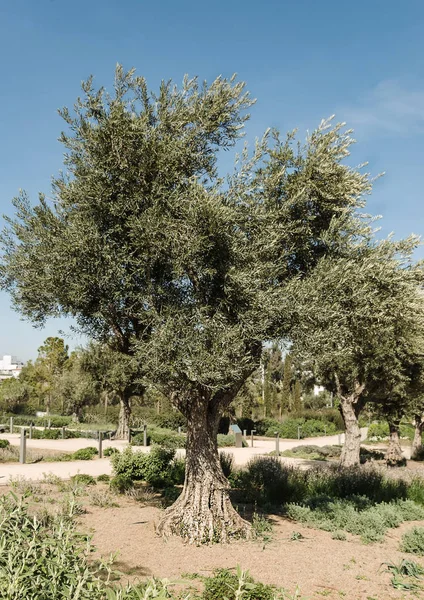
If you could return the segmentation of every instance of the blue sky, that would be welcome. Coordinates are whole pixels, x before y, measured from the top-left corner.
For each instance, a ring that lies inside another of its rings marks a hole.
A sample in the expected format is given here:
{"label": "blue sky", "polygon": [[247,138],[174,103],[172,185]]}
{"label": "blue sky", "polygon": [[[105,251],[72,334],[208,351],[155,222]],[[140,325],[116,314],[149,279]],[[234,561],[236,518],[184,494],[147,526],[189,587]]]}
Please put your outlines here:
{"label": "blue sky", "polygon": [[[247,139],[252,140],[270,125],[285,131],[297,126],[302,136],[331,113],[354,128],[358,143],[353,153],[357,162],[369,161],[369,169],[374,175],[385,170],[386,176],[377,182],[368,206],[368,212],[385,216],[380,224],[384,235],[394,231],[397,237],[424,233],[422,198],[424,186],[424,35],[424,4],[422,0],[387,1],[374,0],[350,2],[332,0],[264,1],[238,0],[205,3],[197,1],[87,0],[3,0],[0,4],[0,44],[1,78],[0,109],[0,213],[11,214],[11,198],[23,187],[35,201],[38,191],[49,191],[50,179],[62,166],[62,149],[57,140],[63,124],[55,111],[65,105],[71,106],[78,94],[81,80],[93,73],[99,85],[110,86],[117,61],[145,76],[151,87],[156,87],[161,79],[171,78],[179,82],[185,73],[209,80],[220,74],[228,76],[237,71],[257,101],[247,128]],[[25,360],[36,357],[38,347],[46,337],[69,329],[67,321],[51,321],[44,330],[36,330],[11,310],[8,295],[0,292],[0,354],[13,353]],[[72,347],[79,343],[77,336],[65,338]],[[424,249],[419,249],[417,257],[424,257]]]}

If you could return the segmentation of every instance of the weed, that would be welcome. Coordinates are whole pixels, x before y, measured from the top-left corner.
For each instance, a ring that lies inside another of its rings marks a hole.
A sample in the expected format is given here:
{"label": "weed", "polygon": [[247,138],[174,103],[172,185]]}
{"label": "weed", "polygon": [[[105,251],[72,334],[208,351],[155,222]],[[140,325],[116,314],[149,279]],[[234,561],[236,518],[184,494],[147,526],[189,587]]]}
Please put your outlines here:
{"label": "weed", "polygon": [[79,473],[71,477],[71,481],[75,484],[83,486],[87,486],[96,485],[96,479],[92,476],[88,474],[81,474]]}
{"label": "weed", "polygon": [[272,524],[264,515],[254,512],[252,519],[252,530],[254,538],[263,540],[265,542],[271,541],[272,531]]}
{"label": "weed", "polygon": [[93,490],[90,496],[90,504],[96,506],[100,506],[98,507],[105,508],[118,507],[119,505],[113,500],[113,496],[106,490]]}

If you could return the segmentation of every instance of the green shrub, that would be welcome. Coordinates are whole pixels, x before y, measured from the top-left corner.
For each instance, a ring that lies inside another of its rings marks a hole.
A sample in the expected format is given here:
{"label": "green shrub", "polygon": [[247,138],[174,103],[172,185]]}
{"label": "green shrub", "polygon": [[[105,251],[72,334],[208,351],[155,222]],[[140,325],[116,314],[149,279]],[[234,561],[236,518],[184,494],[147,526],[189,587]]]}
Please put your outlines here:
{"label": "green shrub", "polygon": [[124,451],[113,455],[110,457],[113,470],[115,475],[123,475],[131,481],[141,480],[144,478],[146,454],[139,451],[134,453],[131,447],[126,447]]}
{"label": "green shrub", "polygon": [[[239,571],[237,574],[233,573],[228,569],[219,569],[214,572],[212,577],[205,579],[205,585],[201,600],[235,600],[242,597],[245,600],[274,600],[276,593],[275,587],[255,582],[248,574]],[[240,590],[238,594],[236,590]]]}
{"label": "green shrub", "polygon": [[9,448],[10,446],[10,442],[8,440],[4,439],[0,439],[0,449]]}
{"label": "green shrub", "polygon": [[276,458],[270,457],[255,457],[248,464],[245,471],[239,471],[238,480],[238,484],[242,489],[244,498],[248,501],[262,505],[270,505],[277,506],[290,501],[297,501],[305,496],[307,491],[306,482],[306,473],[292,467],[284,464]]}
{"label": "green shrub", "polygon": [[159,446],[153,446],[149,454],[138,451],[134,452],[131,447],[126,448],[122,453],[112,455],[111,460],[113,469],[115,475],[123,475],[132,481],[143,480],[155,487],[164,487],[170,485],[179,484],[184,481],[185,468],[184,462],[175,458],[175,450],[163,448]]}
{"label": "green shrub", "polygon": [[185,428],[187,423],[186,418],[178,411],[169,412],[153,415],[148,418],[148,422],[160,428],[170,430],[178,431],[178,427]]}
{"label": "green shrub", "polygon": [[168,449],[174,449],[185,448],[186,444],[186,436],[167,429],[149,429],[150,441],[151,444],[156,444]]}
{"label": "green shrub", "polygon": [[86,447],[88,448],[83,448],[78,450],[72,454],[72,459],[75,460],[91,460],[98,452],[96,448],[92,447]]}
{"label": "green shrub", "polygon": [[109,457],[113,455],[114,454],[119,453],[119,449],[114,447],[108,447],[103,450],[103,456],[105,457]]}
{"label": "green shrub", "polygon": [[225,477],[229,477],[233,469],[234,463],[234,457],[232,454],[225,452],[220,452],[219,455],[220,464]]}
{"label": "green shrub", "polygon": [[334,531],[332,534],[332,539],[340,541],[346,541],[347,537],[345,532],[343,531]]}
{"label": "green shrub", "polygon": [[382,503],[374,505],[366,497],[353,497],[349,499],[335,499],[327,497],[316,497],[300,505],[293,504],[287,505],[287,513],[290,518],[315,528],[333,532],[338,531],[345,531],[360,536],[363,542],[367,543],[381,541],[388,528],[396,528],[404,521],[424,517],[424,510],[416,505],[412,508],[410,500],[389,503]]}
{"label": "green shrub", "polygon": [[100,482],[109,483],[111,478],[110,479],[110,475],[106,474],[102,474],[97,477],[97,481]]}
{"label": "green shrub", "polygon": [[414,477],[410,482],[408,486],[407,493],[407,497],[420,505],[424,505],[424,479],[420,477]]}
{"label": "green shrub", "polygon": [[174,483],[173,461],[175,457],[175,450],[155,446],[147,456],[144,466],[144,474],[143,479],[154,487],[164,487],[175,484]]}
{"label": "green shrub", "polygon": [[401,541],[400,550],[404,552],[416,554],[423,556],[424,554],[424,527],[415,527],[410,530],[404,533]]}
{"label": "green shrub", "polygon": [[134,484],[132,479],[128,475],[122,474],[118,474],[111,478],[110,483],[110,489],[114,492],[119,493],[123,493],[132,488]]}
{"label": "green shrub", "polygon": [[278,432],[281,438],[290,439],[297,439],[300,434],[300,438],[322,436],[335,434],[337,431],[336,425],[332,422],[315,419],[295,418],[289,418],[281,423],[275,422],[266,430],[265,435],[269,437],[274,437],[276,432]]}
{"label": "green shrub", "polygon": [[90,549],[85,538],[75,531],[72,520],[53,517],[47,520],[35,520],[28,514],[27,505],[19,502],[12,496],[2,496],[0,500],[0,520],[2,524],[0,532],[0,597],[10,600],[22,600],[26,598],[36,600],[55,600],[59,598],[78,598],[82,600],[100,600],[103,596],[103,584],[88,564],[88,556]]}
{"label": "green shrub", "polygon": [[[217,443],[218,447],[235,447],[236,440],[234,434],[230,434],[226,435],[222,434],[218,434],[217,439]],[[242,447],[247,447],[247,443],[243,438],[242,443]]]}
{"label": "green shrub", "polygon": [[[154,427],[148,427],[147,432],[147,445],[156,444],[171,449],[185,448],[186,442],[186,436],[171,430]],[[144,432],[139,432],[132,435],[131,444],[135,446],[144,446]]]}
{"label": "green shrub", "polygon": [[79,473],[71,477],[71,481],[76,484],[84,485],[85,486],[92,485],[96,485],[96,479],[92,476],[88,474],[79,474]]}

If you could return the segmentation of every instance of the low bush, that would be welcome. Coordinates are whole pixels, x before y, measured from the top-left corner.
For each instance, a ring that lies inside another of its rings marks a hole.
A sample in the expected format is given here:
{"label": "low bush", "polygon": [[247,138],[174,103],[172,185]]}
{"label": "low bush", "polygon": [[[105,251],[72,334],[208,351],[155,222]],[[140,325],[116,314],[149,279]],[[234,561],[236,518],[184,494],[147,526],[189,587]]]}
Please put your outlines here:
{"label": "low bush", "polygon": [[0,439],[0,449],[9,448],[10,446],[10,442],[8,440],[4,439]]}
{"label": "low bush", "polygon": [[[222,434],[218,434],[217,439],[217,444],[219,448],[224,447],[235,447],[236,442],[235,435],[233,434],[228,434],[226,435]],[[242,443],[242,447],[248,447],[247,443],[243,438]]]}
{"label": "low bush", "polygon": [[108,447],[103,450],[103,456],[105,457],[109,457],[113,455],[114,454],[119,453],[119,449],[114,447]]}
{"label": "low bush", "polygon": [[254,580],[246,573],[238,570],[238,573],[234,573],[228,569],[219,569],[214,572],[212,577],[204,579],[204,590],[202,596],[202,600],[236,600],[239,598],[246,600],[273,600],[276,596],[276,587],[259,583],[254,583]]}
{"label": "low bush", "polygon": [[110,479],[110,475],[106,474],[102,474],[97,477],[97,482],[109,483],[111,478]]}
{"label": "low bush", "polygon": [[[368,429],[368,439],[374,441],[379,441],[388,439],[389,435],[389,426],[387,422],[383,421],[380,421],[371,423]],[[400,423],[399,434],[402,439],[407,439],[412,440],[414,436],[414,427],[409,423]]]}
{"label": "low bush", "polygon": [[92,447],[86,447],[88,448],[83,448],[78,450],[71,455],[72,456],[72,460],[91,460],[97,453],[98,455],[98,451],[96,448]]}
{"label": "low bush", "polygon": [[256,503],[263,506],[265,505],[280,506],[284,503],[293,501],[297,501],[305,497],[307,493],[306,473],[294,468],[283,464],[278,458],[268,457],[256,457],[249,462],[246,469],[238,472],[236,480],[232,480],[242,493],[242,497],[248,502]]}
{"label": "low bush", "polygon": [[228,478],[232,472],[234,464],[234,457],[232,454],[224,452],[220,452],[219,455],[220,464],[223,472],[226,478],[227,477]]}
{"label": "low bush", "polygon": [[355,496],[364,496],[374,503],[387,502],[408,498],[408,493],[414,494],[414,498],[418,500],[424,492],[424,484],[420,478],[409,485],[403,480],[389,478],[375,468],[369,467],[356,467],[344,468],[337,465],[329,464],[327,468],[318,467],[303,471],[289,465],[284,464],[275,457],[256,457],[249,462],[245,469],[236,472],[229,477],[233,487],[237,488],[240,501],[255,502],[261,505],[267,504],[276,507],[280,507],[287,502],[303,502],[309,498],[325,496],[337,499],[343,499]]}
{"label": "low bush", "polygon": [[[154,427],[148,427],[147,432],[147,445],[156,444],[169,449],[174,449],[185,448],[186,442],[186,436],[171,430]],[[140,446],[144,445],[144,432],[139,432],[132,435],[131,444],[135,446]]]}
{"label": "low bush", "polygon": [[182,483],[184,480],[184,461],[175,458],[175,450],[154,446],[149,453],[138,452],[134,452],[131,447],[126,448],[122,453],[116,454],[111,457],[112,466],[115,475],[123,475],[131,481],[139,481],[143,480],[155,487],[164,487]]}
{"label": "low bush", "polygon": [[122,494],[129,490],[133,487],[133,480],[127,475],[123,474],[119,474],[111,478],[110,483],[110,490],[116,493]]}
{"label": "low bush", "polygon": [[322,436],[325,435],[331,435],[337,433],[337,429],[334,423],[315,419],[295,418],[290,418],[280,423],[274,423],[265,431],[265,436],[270,437],[274,437],[276,432],[278,432],[281,438],[292,439]]}
{"label": "low bush", "polygon": [[294,520],[315,528],[333,532],[344,531],[360,536],[363,542],[367,543],[381,541],[388,528],[395,528],[405,521],[424,518],[424,509],[408,500],[401,500],[390,503],[382,503],[374,505],[369,499],[363,496],[358,496],[347,499],[335,499],[324,496],[314,498],[301,504],[288,504],[287,509],[287,515]]}
{"label": "low bush", "polygon": [[147,422],[153,424],[159,428],[177,431],[179,426],[185,429],[187,422],[186,418],[178,411],[174,411],[170,412],[149,416]]}
{"label": "low bush", "polygon": [[423,556],[424,554],[424,527],[415,527],[410,530],[404,533],[401,541],[400,550],[404,552],[411,553]]}
{"label": "low bush", "polygon": [[71,481],[76,484],[86,486],[92,485],[96,485],[96,479],[92,476],[88,474],[79,474],[79,473],[71,477]]}

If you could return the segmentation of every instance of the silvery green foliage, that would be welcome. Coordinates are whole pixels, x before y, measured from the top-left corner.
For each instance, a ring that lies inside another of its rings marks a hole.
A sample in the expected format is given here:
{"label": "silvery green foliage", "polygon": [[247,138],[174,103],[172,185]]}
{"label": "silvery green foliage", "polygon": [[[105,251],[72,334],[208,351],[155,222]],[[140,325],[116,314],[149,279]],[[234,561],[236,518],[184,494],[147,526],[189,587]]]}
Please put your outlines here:
{"label": "silvery green foliage", "polygon": [[10,219],[2,237],[1,285],[10,292],[15,306],[23,316],[41,325],[48,316],[72,315],[81,331],[124,355],[138,357],[138,381],[144,377],[182,404],[193,392],[219,404],[228,402],[259,363],[263,341],[288,334],[289,320],[285,302],[287,281],[310,272],[322,257],[349,256],[352,236],[369,235],[368,220],[358,215],[372,186],[367,174],[344,165],[352,140],[342,126],[324,122],[299,146],[292,134],[282,139],[278,132],[268,130],[250,153],[246,145],[231,176],[220,180],[217,170],[217,153],[232,146],[242,136],[247,110],[253,103],[241,82],[219,78],[209,85],[185,77],[181,89],[163,81],[157,94],[148,91],[145,80],[117,66],[113,95],[94,88],[92,78],[83,84],[83,95],[71,110],[60,111],[68,130],[60,136],[65,149],[64,172],[54,179],[51,199],[42,195],[34,207],[24,192],[15,200],[16,218]]}
{"label": "silvery green foliage", "polygon": [[399,402],[411,385],[413,377],[412,367],[424,359],[424,298],[421,291],[424,275],[422,263],[414,264],[411,257],[418,241],[414,236],[398,243],[388,240],[377,243],[362,243],[353,248],[350,257],[333,259],[323,257],[309,277],[295,281],[289,286],[294,309],[291,333],[294,353],[312,367],[326,387],[343,396],[349,396],[358,385],[361,389],[361,401],[372,400],[388,403],[392,400]]}
{"label": "silvery green foliage", "polygon": [[65,518],[59,516],[41,519],[30,515],[27,504],[11,494],[0,497],[0,599],[11,600],[143,600],[171,598],[168,581],[151,579],[141,585],[113,586],[108,582],[113,572],[113,557],[97,569],[88,559],[93,548],[88,537],[76,531],[73,519],[74,512],[72,508]]}

